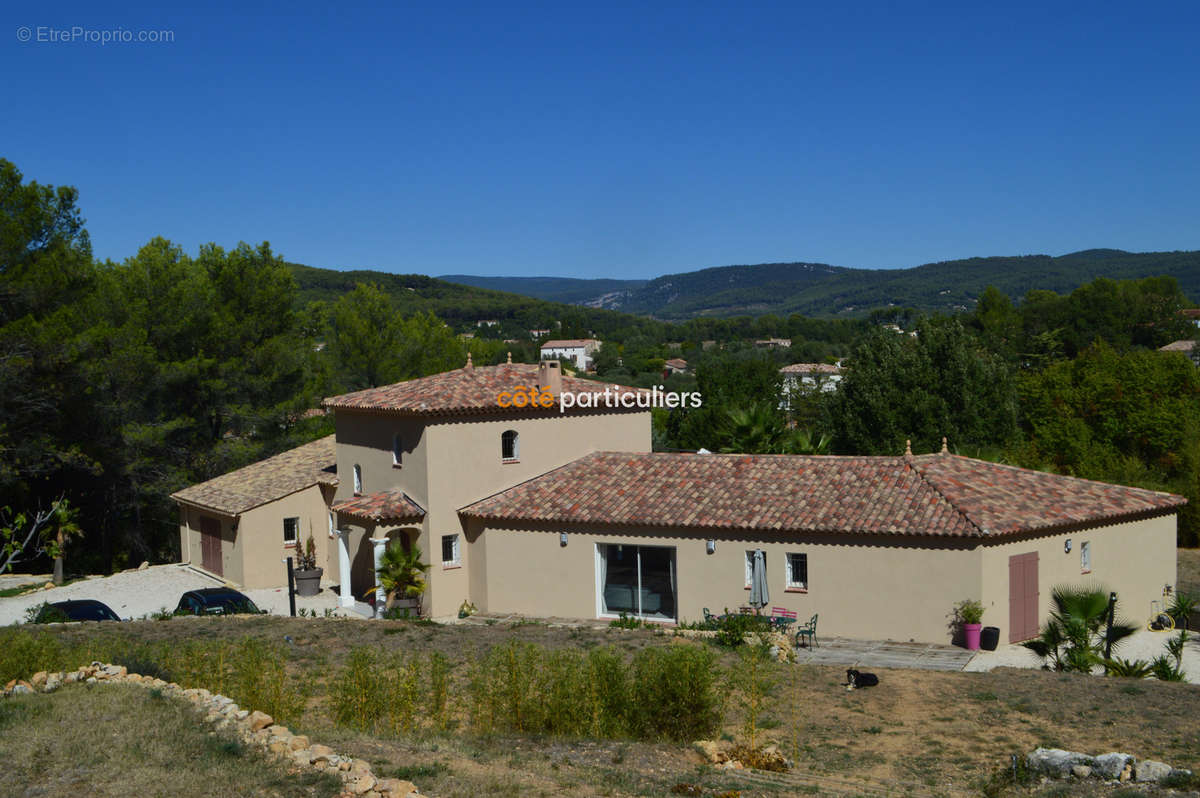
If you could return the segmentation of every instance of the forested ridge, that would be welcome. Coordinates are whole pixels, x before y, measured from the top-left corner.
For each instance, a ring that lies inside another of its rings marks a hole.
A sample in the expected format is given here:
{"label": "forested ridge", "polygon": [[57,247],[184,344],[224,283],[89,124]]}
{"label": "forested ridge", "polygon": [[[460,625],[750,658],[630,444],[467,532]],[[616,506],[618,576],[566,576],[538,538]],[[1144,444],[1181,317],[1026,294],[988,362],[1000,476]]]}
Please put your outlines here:
{"label": "forested ridge", "polygon": [[[1061,293],[1034,289],[1015,302],[1003,289],[985,289],[969,312],[937,315],[906,307],[881,308],[863,318],[817,319],[795,314],[692,319],[676,323],[461,286],[417,275],[331,271],[290,264],[268,244],[206,245],[193,254],[157,236],[119,263],[94,259],[77,190],[27,181],[14,164],[0,159],[0,529],[10,541],[35,514],[65,500],[83,534],[69,549],[68,570],[100,570],[178,558],[177,515],[171,492],[329,433],[330,419],[310,412],[325,396],[461,367],[469,351],[477,364],[536,360],[535,329],[560,337],[596,336],[605,342],[597,357],[598,379],[703,391],[703,409],[654,414],[656,448],[797,452],[900,453],[907,438],[919,452],[937,448],[945,435],[957,451],[1018,464],[1182,493],[1195,500],[1184,513],[1181,538],[1195,543],[1200,492],[1200,378],[1188,357],[1154,350],[1197,331],[1177,311],[1190,305],[1175,276],[1090,281]],[[840,359],[847,369],[840,391],[794,395],[787,411],[780,406],[781,364]],[[685,357],[690,373],[663,377],[664,361]],[[753,343],[762,338],[787,339],[791,345],[769,350]]]}
{"label": "forested ridge", "polygon": [[704,316],[727,317],[750,313],[800,314],[819,317],[864,317],[877,307],[911,307],[928,312],[957,313],[972,311],[986,287],[992,286],[1016,301],[1034,289],[1064,293],[1096,278],[1129,279],[1164,275],[1176,277],[1186,295],[1200,297],[1200,251],[1133,253],[1110,249],[1095,249],[1054,257],[1043,255],[967,258],[901,269],[856,269],[813,263],[778,263],[716,267],[662,276],[648,282],[618,287],[611,281],[571,281],[570,286],[542,285],[533,278],[448,276],[449,280],[577,303],[617,291],[602,306],[665,319],[683,319]]}

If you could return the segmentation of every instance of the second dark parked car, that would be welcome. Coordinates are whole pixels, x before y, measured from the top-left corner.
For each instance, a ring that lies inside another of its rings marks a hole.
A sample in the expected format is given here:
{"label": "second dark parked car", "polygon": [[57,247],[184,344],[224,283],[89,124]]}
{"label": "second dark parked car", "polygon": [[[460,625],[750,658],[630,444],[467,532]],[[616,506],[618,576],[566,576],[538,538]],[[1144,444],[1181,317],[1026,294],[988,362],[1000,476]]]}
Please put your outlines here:
{"label": "second dark parked car", "polygon": [[177,614],[205,615],[214,614],[258,614],[262,612],[247,596],[230,588],[207,588],[185,592],[181,598],[175,612]]}

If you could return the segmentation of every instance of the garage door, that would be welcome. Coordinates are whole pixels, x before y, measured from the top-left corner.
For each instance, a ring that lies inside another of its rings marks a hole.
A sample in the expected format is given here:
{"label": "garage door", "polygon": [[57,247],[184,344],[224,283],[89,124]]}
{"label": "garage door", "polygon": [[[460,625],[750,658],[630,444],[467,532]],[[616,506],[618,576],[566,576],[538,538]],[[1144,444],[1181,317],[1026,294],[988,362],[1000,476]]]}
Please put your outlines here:
{"label": "garage door", "polygon": [[221,548],[221,525],[218,519],[201,516],[200,523],[202,554],[202,564],[203,568],[217,575],[223,575]]}

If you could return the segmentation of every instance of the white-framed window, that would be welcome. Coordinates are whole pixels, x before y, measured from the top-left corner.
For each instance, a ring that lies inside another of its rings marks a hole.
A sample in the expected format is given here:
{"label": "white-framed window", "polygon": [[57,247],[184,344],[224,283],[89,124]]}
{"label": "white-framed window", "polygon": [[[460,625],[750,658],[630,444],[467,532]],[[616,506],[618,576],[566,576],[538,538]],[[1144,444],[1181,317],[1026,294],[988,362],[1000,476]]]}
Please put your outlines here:
{"label": "white-framed window", "polygon": [[363,491],[361,466],[358,464],[354,464],[353,469],[353,486],[355,495],[360,495]]}
{"label": "white-framed window", "polygon": [[300,519],[296,517],[283,518],[283,541],[285,545],[296,545],[298,541],[298,536],[300,525]]}
{"label": "white-framed window", "polygon": [[456,534],[442,536],[441,540],[442,550],[442,563],[444,567],[449,566],[461,566],[460,537]]}
{"label": "white-framed window", "polygon": [[1090,547],[1090,541],[1083,541],[1080,546],[1080,553],[1081,573],[1091,573]]}
{"label": "white-framed window", "polygon": [[807,555],[803,553],[788,553],[786,566],[787,570],[786,577],[786,588],[794,590],[808,590],[808,574]]}
{"label": "white-framed window", "polygon": [[392,446],[392,450],[393,466],[402,466],[402,439],[400,434],[396,433],[393,437]]}
{"label": "white-framed window", "polygon": [[502,461],[514,462],[519,459],[519,438],[518,433],[514,430],[508,430],[502,433]]}
{"label": "white-framed window", "polygon": [[[754,556],[754,550],[747,550],[745,553],[745,568],[744,583],[746,588],[750,588],[752,583]],[[767,555],[764,551],[764,568],[767,564]]]}

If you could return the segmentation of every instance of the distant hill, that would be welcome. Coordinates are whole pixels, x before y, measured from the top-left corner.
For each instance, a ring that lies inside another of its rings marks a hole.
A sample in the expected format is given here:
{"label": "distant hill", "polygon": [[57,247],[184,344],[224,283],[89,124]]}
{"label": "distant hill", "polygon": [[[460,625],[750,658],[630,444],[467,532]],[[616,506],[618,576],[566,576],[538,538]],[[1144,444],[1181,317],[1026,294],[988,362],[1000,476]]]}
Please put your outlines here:
{"label": "distant hill", "polygon": [[812,263],[783,263],[725,266],[663,276],[634,286],[638,281],[449,276],[443,279],[550,299],[552,291],[557,301],[607,308],[665,319],[681,319],[695,317],[801,313],[807,316],[863,316],[875,308],[895,306],[945,312],[970,311],[986,286],[993,285],[1017,300],[1036,289],[1066,293],[1099,277],[1127,279],[1164,275],[1175,276],[1185,294],[1194,299],[1200,298],[1200,251],[1133,253],[1110,249],[1093,249],[1056,257],[1041,255],[974,258],[933,263],[907,269],[885,270],[856,269]]}
{"label": "distant hill", "polygon": [[587,279],[550,277],[495,277],[464,275],[443,275],[436,279],[463,285],[524,295],[548,301],[576,304],[600,304],[598,298],[605,296],[634,290],[646,284],[648,280]]}

